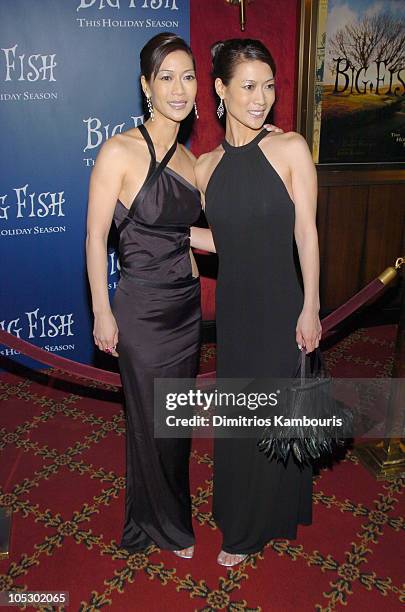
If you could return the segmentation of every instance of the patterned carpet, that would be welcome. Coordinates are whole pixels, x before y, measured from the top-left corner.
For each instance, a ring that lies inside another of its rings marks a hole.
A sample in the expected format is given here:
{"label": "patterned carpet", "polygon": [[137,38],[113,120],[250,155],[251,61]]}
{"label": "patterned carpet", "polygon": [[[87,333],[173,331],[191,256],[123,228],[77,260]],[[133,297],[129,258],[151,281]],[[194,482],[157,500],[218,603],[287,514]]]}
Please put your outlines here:
{"label": "patterned carpet", "polygon": [[[405,483],[398,478],[389,482],[377,482],[359,463],[352,453],[331,469],[321,470],[314,483],[314,514],[312,527],[301,527],[297,541],[272,540],[262,553],[254,555],[233,570],[218,566],[215,560],[221,541],[210,512],[212,489],[211,445],[207,440],[196,440],[193,447],[191,469],[194,523],[197,541],[196,556],[190,561],[179,559],[170,553],[151,547],[143,553],[130,555],[116,547],[122,525],[124,497],[124,426],[118,394],[112,390],[70,386],[38,373],[31,381],[15,373],[1,375],[0,468],[0,506],[13,506],[14,516],[10,559],[0,561],[0,590],[64,590],[70,593],[70,610],[85,611],[102,610],[159,612],[163,610],[251,612],[329,611],[347,609],[358,612],[371,609],[393,611],[402,609],[405,599],[404,575],[404,506],[400,498]],[[357,330],[327,351],[327,361],[334,375],[384,377],[390,375],[395,331],[393,325]],[[216,347],[206,344],[202,357],[202,369],[212,370]],[[47,610],[57,609],[49,606],[36,609]]]}

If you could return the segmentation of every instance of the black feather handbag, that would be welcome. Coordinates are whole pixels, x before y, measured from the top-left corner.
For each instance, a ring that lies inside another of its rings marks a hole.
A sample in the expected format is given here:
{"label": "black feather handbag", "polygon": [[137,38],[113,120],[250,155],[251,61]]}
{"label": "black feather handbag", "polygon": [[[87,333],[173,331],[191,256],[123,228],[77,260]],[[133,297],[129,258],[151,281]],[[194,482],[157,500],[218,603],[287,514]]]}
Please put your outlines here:
{"label": "black feather handbag", "polygon": [[344,445],[344,438],[350,438],[353,430],[354,415],[351,409],[332,396],[332,380],[326,371],[320,350],[316,350],[307,355],[303,349],[300,356],[294,382],[282,392],[278,410],[280,419],[273,417],[271,425],[267,426],[258,442],[259,450],[265,453],[269,460],[277,460],[286,463],[291,454],[299,464],[307,464],[329,455],[333,455],[338,447]]}

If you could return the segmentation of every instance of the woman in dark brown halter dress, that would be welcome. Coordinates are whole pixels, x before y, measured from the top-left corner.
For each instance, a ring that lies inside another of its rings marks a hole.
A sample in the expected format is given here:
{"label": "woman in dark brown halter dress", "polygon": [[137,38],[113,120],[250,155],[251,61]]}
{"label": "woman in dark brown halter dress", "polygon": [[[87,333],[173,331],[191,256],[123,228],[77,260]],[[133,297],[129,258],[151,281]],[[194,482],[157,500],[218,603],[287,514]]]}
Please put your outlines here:
{"label": "woman in dark brown halter dress", "polygon": [[[161,34],[152,39],[141,52],[142,85],[151,116],[145,125],[115,136],[105,143],[98,157],[91,179],[88,219],[87,256],[95,322],[94,333],[95,342],[100,349],[118,356],[125,398],[127,435],[126,514],[121,546],[131,552],[146,548],[153,543],[188,559],[193,555],[194,534],[192,526],[188,468],[191,439],[155,439],[153,424],[153,395],[155,378],[194,378],[197,373],[200,339],[200,288],[198,274],[190,249],[190,226],[198,220],[201,210],[199,191],[194,187],[193,156],[176,141],[180,123],[194,108],[196,91],[195,67],[191,51],[184,41],[173,34]],[[112,219],[118,228],[121,275],[111,311],[108,298],[106,272],[106,242]]]}

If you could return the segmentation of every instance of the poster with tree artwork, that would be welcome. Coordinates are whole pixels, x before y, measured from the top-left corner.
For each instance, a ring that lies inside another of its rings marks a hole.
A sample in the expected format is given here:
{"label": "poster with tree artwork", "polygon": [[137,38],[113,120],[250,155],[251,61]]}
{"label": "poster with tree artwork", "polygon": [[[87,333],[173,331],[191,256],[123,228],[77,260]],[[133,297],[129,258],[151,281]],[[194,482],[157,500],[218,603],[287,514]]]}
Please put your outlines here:
{"label": "poster with tree artwork", "polygon": [[327,17],[323,20],[324,30],[318,27],[318,41],[324,42],[320,46],[322,75],[317,70],[316,87],[320,85],[321,91],[315,106],[314,154],[318,163],[334,164],[347,163],[392,163],[405,162],[405,0],[324,0],[321,4]]}

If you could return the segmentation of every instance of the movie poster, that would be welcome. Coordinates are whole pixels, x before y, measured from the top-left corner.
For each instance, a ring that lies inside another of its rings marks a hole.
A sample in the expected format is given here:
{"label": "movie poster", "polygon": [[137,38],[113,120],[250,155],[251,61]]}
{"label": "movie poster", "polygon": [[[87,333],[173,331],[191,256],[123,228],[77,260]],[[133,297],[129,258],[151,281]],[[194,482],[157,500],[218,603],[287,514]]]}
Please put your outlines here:
{"label": "movie poster", "polygon": [[396,163],[405,161],[405,2],[401,0],[321,0],[318,21],[318,56],[314,93],[319,92],[315,99],[313,151],[315,162],[332,164],[349,163]]}

